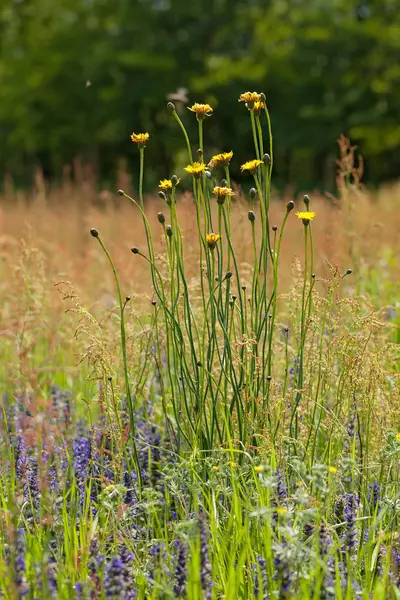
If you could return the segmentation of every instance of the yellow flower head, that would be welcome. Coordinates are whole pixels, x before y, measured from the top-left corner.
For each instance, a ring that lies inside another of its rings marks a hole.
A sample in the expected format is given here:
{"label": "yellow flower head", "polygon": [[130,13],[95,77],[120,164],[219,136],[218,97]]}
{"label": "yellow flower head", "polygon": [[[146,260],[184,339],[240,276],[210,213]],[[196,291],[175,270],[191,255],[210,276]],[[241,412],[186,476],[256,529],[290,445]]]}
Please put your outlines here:
{"label": "yellow flower head", "polygon": [[196,178],[200,178],[200,177],[205,171],[206,165],[203,163],[198,162],[194,162],[192,165],[188,165],[188,166],[184,168],[184,170],[192,175]]}
{"label": "yellow flower head", "polygon": [[278,507],[277,509],[277,513],[282,515],[287,513],[287,509],[283,507]]}
{"label": "yellow flower head", "polygon": [[216,471],[220,470],[219,469],[219,466],[213,466],[212,469]]}
{"label": "yellow flower head", "polygon": [[397,433],[396,436],[396,438],[399,442],[400,440],[400,433]]}
{"label": "yellow flower head", "polygon": [[213,168],[219,166],[228,166],[231,160],[233,155],[233,151],[222,153],[212,156],[212,157],[208,164],[208,167]]}
{"label": "yellow flower head", "polygon": [[172,181],[169,179],[163,179],[165,180],[160,180],[159,187],[162,191],[166,191],[168,192],[172,190]]}
{"label": "yellow flower head", "polygon": [[231,466],[232,468],[236,468],[237,464],[236,462],[231,462]]}
{"label": "yellow flower head", "polygon": [[261,100],[255,102],[252,109],[254,114],[257,116],[259,116],[260,112],[265,109],[265,104]]}
{"label": "yellow flower head", "polygon": [[302,219],[304,225],[306,226],[310,223],[309,222],[313,220],[316,214],[315,212],[311,212],[308,211],[304,212],[297,212],[295,213],[298,218],[301,219]]}
{"label": "yellow flower head", "polygon": [[147,133],[137,133],[139,134],[133,133],[131,134],[131,138],[132,142],[136,143],[140,148],[144,148],[148,139],[149,139],[149,133],[145,132]]}
{"label": "yellow flower head", "polygon": [[329,469],[328,469],[330,473],[335,473],[337,472],[337,468],[333,466],[329,466]]}
{"label": "yellow flower head", "polygon": [[255,173],[257,169],[262,163],[262,161],[257,159],[253,159],[255,160],[248,161],[245,163],[241,165],[241,171],[247,171],[253,174]]}
{"label": "yellow flower head", "polygon": [[261,465],[257,465],[259,466],[255,466],[254,470],[259,473],[263,472],[264,471],[264,467]]}
{"label": "yellow flower head", "polygon": [[188,110],[197,114],[196,115],[197,120],[202,120],[206,117],[212,115],[213,111],[212,107],[208,104],[206,104],[194,103],[192,107],[188,107]]}
{"label": "yellow flower head", "polygon": [[175,184],[171,179],[165,179],[160,181],[159,186],[160,190],[165,191],[163,192],[168,192],[172,191],[172,188],[179,184],[180,180],[181,179],[177,179]]}
{"label": "yellow flower head", "polygon": [[210,249],[213,250],[215,247],[217,243],[221,238],[222,237],[218,234],[212,233],[206,235],[206,241]]}
{"label": "yellow flower head", "polygon": [[248,92],[241,94],[239,98],[239,102],[245,102],[247,107],[249,110],[253,109],[254,105],[255,102],[259,102],[261,98],[260,94],[256,92]]}
{"label": "yellow flower head", "polygon": [[219,205],[224,203],[226,198],[234,196],[234,192],[233,191],[230,187],[226,187],[216,186],[213,190],[213,194],[217,197],[217,201]]}

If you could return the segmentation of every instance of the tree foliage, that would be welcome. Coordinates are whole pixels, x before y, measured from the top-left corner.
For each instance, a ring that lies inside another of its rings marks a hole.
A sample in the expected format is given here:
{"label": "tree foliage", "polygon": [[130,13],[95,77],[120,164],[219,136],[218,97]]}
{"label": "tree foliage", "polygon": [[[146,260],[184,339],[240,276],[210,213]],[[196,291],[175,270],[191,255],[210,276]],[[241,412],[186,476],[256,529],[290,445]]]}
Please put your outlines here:
{"label": "tree foliage", "polygon": [[[132,130],[147,130],[158,137],[149,146],[149,158],[164,177],[170,174],[177,159],[178,133],[165,108],[168,94],[179,88],[187,88],[189,101],[211,102],[217,116],[207,122],[208,142],[217,150],[230,150],[241,139],[244,159],[252,151],[245,118],[237,104],[238,93],[251,89],[266,92],[276,138],[276,165],[278,180],[308,185],[327,181],[337,138],[343,131],[359,144],[366,159],[368,179],[373,182],[396,176],[400,155],[400,3],[396,0],[328,0],[190,0],[7,0],[2,0],[0,7],[0,102],[1,168],[23,176],[34,164],[42,164],[49,175],[57,176],[62,166],[78,155],[92,162],[106,176],[113,172],[120,157],[130,155],[129,135]],[[188,113],[184,118],[194,127]]]}

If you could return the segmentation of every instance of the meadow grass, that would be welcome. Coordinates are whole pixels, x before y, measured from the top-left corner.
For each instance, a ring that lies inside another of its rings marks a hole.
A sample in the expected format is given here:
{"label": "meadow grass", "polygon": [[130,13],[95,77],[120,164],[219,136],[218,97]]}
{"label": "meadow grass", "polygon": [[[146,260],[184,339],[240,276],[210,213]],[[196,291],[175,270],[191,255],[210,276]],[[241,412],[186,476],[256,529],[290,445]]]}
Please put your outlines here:
{"label": "meadow grass", "polygon": [[[49,190],[39,175],[31,199],[8,189],[1,208],[1,363],[2,399],[0,493],[0,598],[122,598],[259,599],[400,598],[399,459],[400,454],[398,205],[400,194],[394,185],[373,195],[363,188],[354,149],[341,137],[337,198],[311,194],[296,202],[273,198],[273,139],[264,97],[246,94],[235,118],[248,118],[255,156],[240,157],[240,149],[209,157],[207,144],[207,118],[216,118],[207,104],[192,106],[200,134],[192,143],[172,105],[168,106],[188,153],[178,175],[160,174],[160,198],[145,198],[146,146],[157,141],[142,134],[133,134],[138,190],[134,195],[127,179],[118,196],[96,193],[90,180]],[[230,180],[230,161],[242,163],[246,193]],[[192,192],[180,192],[185,180]]]}

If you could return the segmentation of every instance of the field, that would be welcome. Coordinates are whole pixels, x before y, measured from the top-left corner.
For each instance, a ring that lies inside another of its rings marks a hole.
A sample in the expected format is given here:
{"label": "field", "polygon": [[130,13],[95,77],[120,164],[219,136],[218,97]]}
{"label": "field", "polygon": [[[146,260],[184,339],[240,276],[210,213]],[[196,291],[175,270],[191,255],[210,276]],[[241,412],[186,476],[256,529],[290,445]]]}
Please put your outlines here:
{"label": "field", "polygon": [[146,189],[146,148],[153,140],[133,135],[133,170],[138,191],[131,192],[131,176],[121,173],[113,191],[100,191],[91,174],[78,166],[57,186],[48,186],[39,170],[31,193],[16,191],[8,179],[0,203],[0,374],[2,405],[0,460],[0,597],[39,599],[251,599],[400,599],[399,470],[400,441],[399,348],[400,337],[399,186],[391,185],[374,192],[363,187],[357,155],[345,139],[340,139],[336,196],[318,193],[296,199],[279,197],[271,183],[273,154],[268,133],[269,113],[247,99],[257,158],[241,156],[236,148],[233,157],[243,163],[243,189],[229,180],[230,153],[210,157],[207,153],[207,125],[197,107],[200,153],[194,160],[188,143],[188,159],[178,174],[194,190],[183,192],[177,177],[162,181],[160,197]]}

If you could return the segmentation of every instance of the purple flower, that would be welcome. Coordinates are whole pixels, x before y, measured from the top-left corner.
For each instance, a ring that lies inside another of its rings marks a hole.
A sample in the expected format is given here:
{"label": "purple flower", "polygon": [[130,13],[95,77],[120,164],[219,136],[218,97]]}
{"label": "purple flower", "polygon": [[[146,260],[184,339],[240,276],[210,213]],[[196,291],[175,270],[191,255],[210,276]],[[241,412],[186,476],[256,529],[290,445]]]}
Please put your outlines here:
{"label": "purple flower", "polygon": [[289,564],[287,543],[284,541],[275,547],[274,563],[275,569],[275,574],[274,579],[280,583],[279,594],[280,600],[290,598],[291,590],[293,583],[293,575],[292,570]]}
{"label": "purple flower", "polygon": [[29,590],[26,580],[26,563],[25,559],[26,551],[26,537],[24,529],[19,529],[16,533],[16,544],[15,561],[14,565],[15,569],[15,583],[19,599],[22,598],[28,594]]}
{"label": "purple flower", "polygon": [[180,597],[186,597],[186,579],[187,575],[186,556],[186,551],[185,544],[181,541],[177,541],[175,544],[175,557],[176,561],[175,572],[175,577],[174,592],[175,596]]}
{"label": "purple flower", "polygon": [[199,517],[200,547],[200,577],[204,600],[211,600],[213,583],[212,578],[212,567],[209,558],[208,544],[209,530],[206,524],[204,513],[200,512]]}
{"label": "purple flower", "polygon": [[288,497],[287,488],[284,482],[281,470],[277,469],[274,474],[275,475],[276,483],[276,489],[278,501],[280,506],[284,506]]}
{"label": "purple flower", "polygon": [[124,566],[119,555],[112,557],[108,564],[105,571],[104,582],[104,589],[106,598],[110,598],[114,600],[120,600],[121,597],[124,590]]}
{"label": "purple flower", "polygon": [[344,510],[344,519],[346,523],[344,539],[344,544],[346,549],[350,552],[354,552],[357,544],[356,517],[357,512],[359,505],[359,500],[358,496],[355,492],[353,493],[349,493],[344,495],[344,500],[343,504]]}
{"label": "purple flower", "polygon": [[374,512],[376,507],[379,510],[381,499],[381,488],[379,484],[375,481],[371,484],[369,484],[368,489],[368,502],[371,507],[372,512]]}
{"label": "purple flower", "polygon": [[91,439],[89,435],[85,433],[81,423],[78,428],[78,434],[73,441],[73,457],[74,461],[73,466],[80,497],[80,503],[83,504],[85,483],[89,474],[89,468],[92,452],[91,443]]}
{"label": "purple flower", "polygon": [[[254,598],[257,600],[268,600],[267,585],[267,581],[266,560],[260,556],[256,556],[256,563],[252,564],[253,572],[253,588]],[[261,590],[260,587],[260,582],[261,584]]]}

